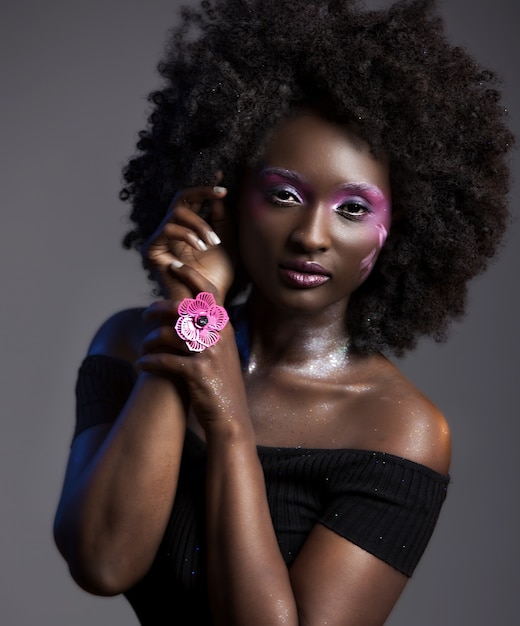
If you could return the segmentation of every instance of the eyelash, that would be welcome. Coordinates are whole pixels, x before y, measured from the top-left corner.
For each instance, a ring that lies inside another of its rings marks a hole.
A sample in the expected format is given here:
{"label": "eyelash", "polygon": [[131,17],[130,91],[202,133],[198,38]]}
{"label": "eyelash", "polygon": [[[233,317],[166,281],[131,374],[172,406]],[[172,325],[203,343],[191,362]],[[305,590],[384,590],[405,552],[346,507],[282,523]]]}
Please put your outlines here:
{"label": "eyelash", "polygon": [[[304,200],[294,188],[282,186],[271,188],[266,191],[266,198],[272,205],[282,207],[292,206],[296,204],[303,204]],[[359,221],[372,212],[370,207],[365,201],[360,198],[350,198],[334,209],[340,216],[353,221]],[[285,195],[285,198],[281,198],[280,195]],[[354,212],[351,210],[354,206]]]}
{"label": "eyelash", "polygon": [[[266,195],[266,199],[273,205],[282,207],[289,206],[300,203],[303,203],[303,200],[299,194],[294,189],[285,187],[276,187],[267,190]],[[288,197],[283,199],[278,196],[285,193]]]}
{"label": "eyelash", "polygon": [[[347,219],[354,220],[360,220],[372,212],[370,206],[363,201],[358,199],[350,199],[345,202],[336,208],[336,211],[341,215]],[[348,207],[355,207],[355,212],[352,212],[352,209]]]}

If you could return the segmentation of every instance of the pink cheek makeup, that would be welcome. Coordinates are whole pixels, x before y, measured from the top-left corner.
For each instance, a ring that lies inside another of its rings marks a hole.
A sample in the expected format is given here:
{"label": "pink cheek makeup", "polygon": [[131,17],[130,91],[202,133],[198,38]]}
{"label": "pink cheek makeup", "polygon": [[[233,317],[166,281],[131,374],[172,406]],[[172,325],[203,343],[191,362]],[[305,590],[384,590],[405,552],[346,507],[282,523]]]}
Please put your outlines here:
{"label": "pink cheek makeup", "polygon": [[[262,230],[269,229],[269,219],[265,219],[273,210],[280,208],[312,206],[316,202],[323,202],[330,215],[337,214],[339,221],[333,219],[334,227],[338,233],[345,233],[354,248],[371,246],[370,252],[359,261],[359,280],[364,281],[373,269],[379,253],[387,237],[391,217],[390,202],[384,193],[375,185],[367,183],[347,183],[339,186],[325,198],[319,199],[311,184],[299,174],[285,169],[270,167],[262,170],[250,180],[247,205],[251,218],[263,224]],[[280,270],[282,280],[291,287],[310,288],[319,286],[331,280],[327,270],[316,263],[292,259],[284,259],[284,263]]]}
{"label": "pink cheek makeup", "polygon": [[361,261],[360,266],[360,278],[363,280],[368,276],[372,269],[377,259],[377,256],[383,245],[387,237],[388,232],[386,228],[383,224],[379,223],[375,225],[378,230],[378,243],[365,258]]}
{"label": "pink cheek makeup", "polygon": [[[341,190],[335,198],[337,212],[344,205],[348,206],[348,202],[353,202],[358,203],[362,206],[366,206],[367,210],[366,214],[360,216],[359,220],[374,226],[377,231],[377,243],[371,250],[368,255],[363,258],[359,267],[360,275],[360,279],[363,280],[369,275],[377,259],[378,254],[383,246],[388,234],[387,228],[390,222],[390,204],[386,197],[378,187],[365,183],[357,183],[344,185]],[[350,219],[357,219],[353,217]]]}

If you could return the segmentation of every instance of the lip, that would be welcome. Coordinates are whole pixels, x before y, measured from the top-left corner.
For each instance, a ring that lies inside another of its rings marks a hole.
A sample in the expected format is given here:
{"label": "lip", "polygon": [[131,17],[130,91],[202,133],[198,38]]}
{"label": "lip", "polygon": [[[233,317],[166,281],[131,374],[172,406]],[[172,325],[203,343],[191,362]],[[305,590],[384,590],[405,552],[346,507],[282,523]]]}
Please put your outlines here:
{"label": "lip", "polygon": [[279,268],[280,275],[285,284],[292,287],[303,288],[311,288],[319,286],[323,284],[329,280],[331,276],[330,272],[325,268],[319,264],[311,261],[297,260],[291,260],[280,263]]}
{"label": "lip", "polygon": [[331,275],[329,271],[321,265],[315,262],[304,260],[288,260],[280,263],[280,268],[287,270],[291,270],[296,272],[317,275],[321,275],[329,277]]}

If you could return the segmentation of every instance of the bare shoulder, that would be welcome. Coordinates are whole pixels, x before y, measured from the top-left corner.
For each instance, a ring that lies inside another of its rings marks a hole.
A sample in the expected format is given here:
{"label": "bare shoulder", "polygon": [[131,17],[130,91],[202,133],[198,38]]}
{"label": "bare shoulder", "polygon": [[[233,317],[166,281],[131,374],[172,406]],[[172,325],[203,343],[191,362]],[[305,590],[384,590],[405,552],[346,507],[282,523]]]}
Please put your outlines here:
{"label": "bare shoulder", "polygon": [[139,308],[130,308],[118,312],[109,317],[100,327],[95,334],[90,344],[88,351],[88,355],[106,355],[122,359],[133,363],[139,355],[140,345],[147,331],[146,325],[142,318],[143,309]]}
{"label": "bare shoulder", "polygon": [[382,357],[376,364],[377,371],[370,396],[371,411],[380,422],[385,451],[411,460],[431,468],[443,474],[448,474],[451,460],[451,440],[449,426],[444,416],[437,406],[420,391],[396,366]]}

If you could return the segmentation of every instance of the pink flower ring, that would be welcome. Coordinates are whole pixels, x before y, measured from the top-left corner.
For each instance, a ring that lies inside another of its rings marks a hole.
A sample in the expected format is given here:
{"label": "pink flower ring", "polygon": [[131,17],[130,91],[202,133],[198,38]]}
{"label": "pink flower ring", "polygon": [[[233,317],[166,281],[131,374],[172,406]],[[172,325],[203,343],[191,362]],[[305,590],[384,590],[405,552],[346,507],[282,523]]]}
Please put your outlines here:
{"label": "pink flower ring", "polygon": [[224,307],[217,305],[212,294],[207,292],[200,292],[195,299],[187,298],[183,299],[178,308],[179,318],[174,326],[179,337],[185,341],[189,351],[200,352],[217,343],[220,338],[219,331],[223,329],[229,320],[228,315]]}

